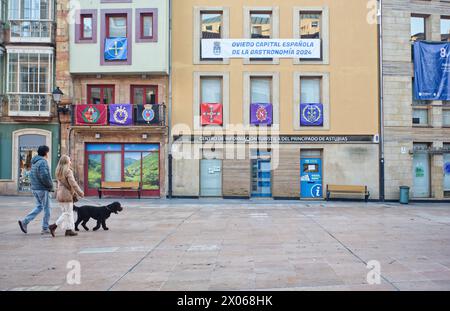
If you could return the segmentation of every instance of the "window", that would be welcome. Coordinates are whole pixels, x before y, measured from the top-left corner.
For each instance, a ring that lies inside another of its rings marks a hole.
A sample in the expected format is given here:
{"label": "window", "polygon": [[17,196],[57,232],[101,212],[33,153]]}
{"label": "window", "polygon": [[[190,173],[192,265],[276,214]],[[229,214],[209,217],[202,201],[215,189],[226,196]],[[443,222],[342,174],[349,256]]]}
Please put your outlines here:
{"label": "window", "polygon": [[250,97],[251,103],[272,103],[272,77],[251,77],[250,80],[251,89],[251,93]]}
{"label": "window", "polygon": [[132,85],[131,88],[131,103],[134,105],[158,104],[158,87],[156,86],[138,86]]}
{"label": "window", "polygon": [[321,103],[321,78],[309,77],[302,77],[300,80],[300,85],[301,93],[300,95],[301,103],[309,104],[310,103]]}
{"label": "window", "polygon": [[20,38],[38,38],[45,39],[45,43],[50,40],[50,36],[52,24],[51,9],[50,0],[9,0],[9,9],[10,31],[12,41],[20,41]]}
{"label": "window", "polygon": [[443,120],[443,127],[450,127],[450,109],[444,109],[442,110]]}
{"label": "window", "polygon": [[[300,22],[299,28],[300,38],[305,39],[321,39],[321,50],[322,48],[322,12],[300,12]],[[321,57],[317,59],[300,59],[305,61],[310,61],[321,60]],[[321,54],[322,56],[322,51]]]}
{"label": "window", "polygon": [[415,97],[414,92],[415,94],[415,90],[414,77],[412,80],[412,102],[413,106],[412,115],[412,122],[413,126],[427,126],[429,123],[428,117],[429,113],[428,107],[429,101],[421,100],[416,100]]}
{"label": "window", "polygon": [[294,74],[294,87],[293,126],[295,130],[300,131],[316,130],[321,131],[330,129],[330,90],[329,82],[330,80],[329,73],[323,72],[298,72]]}
{"label": "window", "polygon": [[80,35],[81,33],[80,39],[92,39],[93,37],[93,21],[92,14],[84,14],[80,16]]}
{"label": "window", "polygon": [[321,12],[300,12],[300,38],[305,39],[322,39],[321,32],[321,22],[322,16]]}
{"label": "window", "polygon": [[112,38],[115,37],[127,37],[127,15],[125,14],[110,14],[106,15],[106,37]]}
{"label": "window", "polygon": [[49,114],[50,110],[50,96],[52,84],[53,66],[53,55],[51,52],[33,53],[29,53],[24,50],[16,53],[12,50],[8,50],[8,78],[7,91],[9,98],[9,105],[10,115],[18,115],[21,113],[41,114],[39,113]]}
{"label": "window", "polygon": [[88,85],[87,87],[88,99],[88,103],[91,104],[106,104],[106,105],[114,103],[114,93],[115,89],[113,85]]}
{"label": "window", "polygon": [[[132,41],[133,33],[131,25],[132,17],[132,9],[101,9],[100,12],[101,17],[100,40],[100,66],[132,65]],[[140,39],[138,28],[140,22],[140,18],[136,18],[136,36],[137,43]]]}
{"label": "window", "polygon": [[426,17],[422,16],[416,16],[412,15],[410,23],[411,23],[411,41],[413,42],[417,41],[426,40]]}
{"label": "window", "polygon": [[251,11],[250,14],[250,18],[251,28],[250,26],[251,34],[251,38],[268,39],[272,37],[272,12],[261,12]]}
{"label": "window", "polygon": [[141,38],[144,39],[151,39],[153,36],[153,14],[149,13],[144,13],[140,15],[141,21]]}
{"label": "window", "polygon": [[99,186],[102,181],[119,181],[132,182],[130,181],[140,182],[145,195],[159,195],[160,184],[159,167],[159,150],[160,148],[158,144],[86,144],[86,161],[87,163],[85,171],[86,189],[88,195],[95,195]]}
{"label": "window", "polygon": [[[218,39],[222,38],[223,18],[223,12],[203,11],[200,13],[201,25],[201,39]],[[222,61],[222,59],[211,59],[217,61]],[[209,59],[201,57],[201,60],[207,60]],[[200,55],[201,53],[201,41],[200,43]]]}
{"label": "window", "polygon": [[201,80],[201,103],[222,103],[222,78],[220,77],[202,77]]}
{"label": "window", "polygon": [[428,110],[425,106],[425,108],[413,108],[412,115],[412,120],[413,126],[427,126],[429,121],[428,120]]}
{"label": "window", "polygon": [[441,41],[450,41],[450,17],[441,17],[440,25],[441,31]]}

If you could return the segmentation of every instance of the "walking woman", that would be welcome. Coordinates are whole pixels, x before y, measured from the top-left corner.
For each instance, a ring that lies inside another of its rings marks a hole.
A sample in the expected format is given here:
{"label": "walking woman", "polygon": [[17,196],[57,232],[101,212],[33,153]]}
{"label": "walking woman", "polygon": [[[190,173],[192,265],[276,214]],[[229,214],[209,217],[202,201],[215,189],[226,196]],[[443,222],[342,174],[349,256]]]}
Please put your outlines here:
{"label": "walking woman", "polygon": [[55,223],[49,226],[50,233],[55,237],[55,231],[58,226],[65,230],[65,236],[76,236],[77,234],[74,230],[74,221],[73,208],[74,198],[76,199],[84,197],[84,193],[80,188],[75,179],[71,167],[71,161],[68,155],[62,155],[56,169],[56,177],[58,182],[58,186],[56,194],[56,198],[62,210],[62,214]]}

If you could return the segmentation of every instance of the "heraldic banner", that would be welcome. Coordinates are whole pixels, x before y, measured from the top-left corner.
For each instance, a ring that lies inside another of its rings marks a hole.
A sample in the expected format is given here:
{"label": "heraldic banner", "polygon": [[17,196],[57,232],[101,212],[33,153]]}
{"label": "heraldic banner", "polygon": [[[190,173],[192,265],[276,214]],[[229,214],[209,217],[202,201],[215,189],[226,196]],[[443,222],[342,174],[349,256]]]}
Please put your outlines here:
{"label": "heraldic banner", "polygon": [[415,75],[414,82],[414,96],[416,100],[441,100],[446,101],[450,100],[450,43],[446,42],[439,43],[421,42],[414,42],[414,71]]}
{"label": "heraldic banner", "polygon": [[300,107],[300,126],[323,126],[323,105],[319,103],[311,103],[309,104],[301,104]]}
{"label": "heraldic banner", "polygon": [[122,126],[131,125],[133,120],[133,114],[132,105],[130,104],[113,104],[109,105],[109,121],[110,125]]}
{"label": "heraldic banner", "polygon": [[273,116],[273,108],[272,104],[264,103],[252,103],[250,107],[250,123],[253,125],[272,125],[273,119],[272,114]]}
{"label": "heraldic banner", "polygon": [[117,37],[113,38],[106,38],[105,40],[104,51],[104,59],[107,61],[123,60],[127,60],[127,38],[123,37]]}
{"label": "heraldic banner", "polygon": [[223,123],[223,111],[222,104],[216,103],[202,103],[201,106],[201,125],[222,125]]}
{"label": "heraldic banner", "polygon": [[160,104],[155,104],[153,105],[138,105],[137,108],[137,117],[136,119],[138,124],[159,124],[160,120],[159,113]]}
{"label": "heraldic banner", "polygon": [[107,105],[98,104],[96,105],[75,105],[76,109],[75,122],[76,125],[107,125]]}

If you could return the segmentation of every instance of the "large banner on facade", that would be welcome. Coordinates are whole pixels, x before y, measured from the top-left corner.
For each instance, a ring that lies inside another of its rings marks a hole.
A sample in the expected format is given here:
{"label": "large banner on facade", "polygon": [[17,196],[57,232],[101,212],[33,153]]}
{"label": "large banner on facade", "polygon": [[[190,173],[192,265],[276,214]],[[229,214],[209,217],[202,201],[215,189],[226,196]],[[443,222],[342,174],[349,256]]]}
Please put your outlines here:
{"label": "large banner on facade", "polygon": [[414,96],[416,100],[450,100],[450,43],[433,43],[421,41],[414,43],[414,69],[415,75],[414,84]]}
{"label": "large banner on facade", "polygon": [[142,124],[159,124],[160,120],[160,116],[159,109],[160,111],[160,106],[159,104],[156,104],[152,105],[138,105],[137,108],[137,123]]}
{"label": "large banner on facade", "polygon": [[76,125],[107,125],[107,105],[99,104],[95,105],[75,105],[76,109],[75,122]]}
{"label": "large banner on facade", "polygon": [[201,50],[202,58],[218,59],[223,58],[294,58],[317,59],[321,58],[321,39],[202,39]]}
{"label": "large banner on facade", "polygon": [[307,104],[301,104],[300,107],[300,126],[323,126],[323,105],[320,103],[309,103]]}

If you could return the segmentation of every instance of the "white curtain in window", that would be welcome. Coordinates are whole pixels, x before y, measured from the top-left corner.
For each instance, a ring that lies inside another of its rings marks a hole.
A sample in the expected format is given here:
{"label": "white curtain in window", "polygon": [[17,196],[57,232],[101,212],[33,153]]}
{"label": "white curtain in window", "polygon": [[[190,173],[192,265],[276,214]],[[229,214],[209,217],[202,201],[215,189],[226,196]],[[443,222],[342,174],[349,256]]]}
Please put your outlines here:
{"label": "white curtain in window", "polygon": [[203,103],[222,103],[222,79],[218,78],[202,78],[201,81],[201,99]]}
{"label": "white curtain in window", "polygon": [[252,78],[251,81],[251,102],[254,103],[270,103],[272,102],[271,95],[271,80],[267,78]]}
{"label": "white curtain in window", "polygon": [[450,126],[450,110],[443,110],[443,126]]}
{"label": "white curtain in window", "polygon": [[119,153],[105,153],[105,166],[104,171],[105,181],[110,182],[120,182],[121,180],[121,176],[122,168],[121,163],[122,163],[121,159],[122,155]]}
{"label": "white curtain in window", "polygon": [[302,78],[301,81],[301,103],[320,103],[321,98],[320,93],[320,79],[314,78]]}

